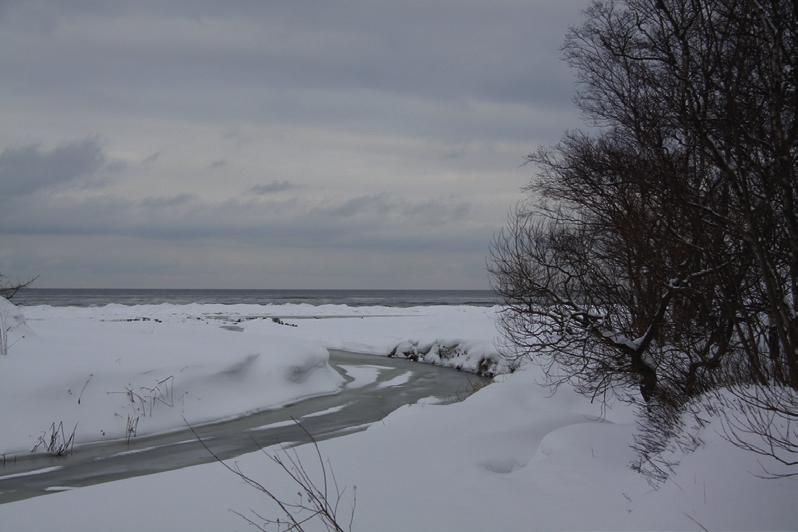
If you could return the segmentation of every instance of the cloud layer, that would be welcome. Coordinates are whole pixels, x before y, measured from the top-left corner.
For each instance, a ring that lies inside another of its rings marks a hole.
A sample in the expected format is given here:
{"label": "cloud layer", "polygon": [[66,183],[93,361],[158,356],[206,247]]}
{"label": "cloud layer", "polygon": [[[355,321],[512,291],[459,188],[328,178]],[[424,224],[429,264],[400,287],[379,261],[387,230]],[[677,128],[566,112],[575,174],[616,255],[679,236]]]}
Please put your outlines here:
{"label": "cloud layer", "polygon": [[86,140],[64,144],[50,150],[42,150],[38,145],[30,145],[6,149],[0,153],[0,194],[7,199],[16,195],[32,193],[38,190],[61,186],[69,186],[93,176],[106,162],[105,153],[95,139]]}
{"label": "cloud layer", "polygon": [[522,165],[524,155],[580,123],[571,105],[572,77],[558,55],[566,27],[578,23],[588,0],[554,3],[541,0],[386,2],[256,2],[249,0],[159,2],[13,0],[0,3],[0,109],[5,117],[0,130],[0,272],[21,277],[40,273],[40,286],[107,286],[389,288],[486,288],[485,259],[490,241],[532,170]]}

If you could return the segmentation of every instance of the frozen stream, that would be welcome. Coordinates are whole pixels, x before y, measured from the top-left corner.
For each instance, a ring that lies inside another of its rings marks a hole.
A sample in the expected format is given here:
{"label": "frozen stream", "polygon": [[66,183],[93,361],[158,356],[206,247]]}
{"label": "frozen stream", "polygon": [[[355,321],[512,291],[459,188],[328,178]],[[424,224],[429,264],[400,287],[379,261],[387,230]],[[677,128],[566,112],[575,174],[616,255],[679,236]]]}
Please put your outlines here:
{"label": "frozen stream", "polygon": [[[428,397],[438,398],[439,402],[452,402],[464,399],[473,392],[475,382],[482,381],[480,377],[445,368],[398,359],[330,350],[330,364],[348,381],[343,390],[336,394],[306,399],[284,407],[265,411],[236,419],[195,427],[196,431],[212,451],[224,460],[268,446],[283,443],[305,443],[309,438],[290,420],[295,417],[318,441],[364,430],[371,423],[381,420],[395,409]],[[212,458],[187,428],[168,434],[138,437],[129,443],[122,441],[82,445],[66,458],[38,455],[20,456],[0,462],[0,504],[69,489],[176,469],[212,461]]]}

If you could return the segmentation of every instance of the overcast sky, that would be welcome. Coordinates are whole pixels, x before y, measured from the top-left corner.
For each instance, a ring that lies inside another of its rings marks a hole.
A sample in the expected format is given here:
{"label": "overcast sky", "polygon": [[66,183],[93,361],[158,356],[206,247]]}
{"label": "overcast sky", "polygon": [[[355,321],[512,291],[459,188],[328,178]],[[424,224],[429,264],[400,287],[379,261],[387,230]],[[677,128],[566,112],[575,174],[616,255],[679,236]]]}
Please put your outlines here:
{"label": "overcast sky", "polygon": [[489,288],[485,267],[489,244],[534,169],[523,165],[525,155],[581,123],[572,103],[574,80],[559,52],[567,27],[580,23],[587,0],[420,0],[416,1],[110,0],[0,1],[0,272],[17,279],[39,274],[39,287],[308,288]]}

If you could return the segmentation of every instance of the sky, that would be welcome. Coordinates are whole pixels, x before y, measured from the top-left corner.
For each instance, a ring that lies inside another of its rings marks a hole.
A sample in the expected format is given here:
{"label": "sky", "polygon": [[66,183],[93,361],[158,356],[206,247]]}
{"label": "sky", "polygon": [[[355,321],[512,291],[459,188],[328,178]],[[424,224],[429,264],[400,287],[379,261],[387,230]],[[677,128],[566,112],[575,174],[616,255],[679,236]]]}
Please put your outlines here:
{"label": "sky", "polygon": [[185,288],[486,289],[490,284],[486,263],[492,236],[500,229],[534,171],[524,159],[539,146],[555,143],[565,131],[582,125],[573,103],[575,81],[560,52],[566,29],[580,23],[587,0],[268,1],[264,0],[0,1],[0,274],[21,280],[38,274],[38,287]]}

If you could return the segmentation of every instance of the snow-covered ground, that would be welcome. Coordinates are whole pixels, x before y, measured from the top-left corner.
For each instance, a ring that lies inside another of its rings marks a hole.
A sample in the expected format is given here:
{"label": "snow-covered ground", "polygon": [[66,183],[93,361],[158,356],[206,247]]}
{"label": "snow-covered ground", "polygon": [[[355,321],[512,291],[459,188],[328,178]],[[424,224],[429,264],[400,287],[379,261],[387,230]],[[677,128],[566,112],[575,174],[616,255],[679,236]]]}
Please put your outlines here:
{"label": "snow-covered ground", "polygon": [[[614,530],[667,529],[750,530],[798,528],[798,478],[761,479],[758,458],[733,447],[720,436],[717,424],[708,424],[700,435],[706,445],[683,457],[676,473],[656,490],[628,466],[634,456],[629,447],[635,428],[632,410],[618,405],[602,416],[599,407],[563,387],[554,395],[539,385],[540,373],[532,366],[510,375],[505,375],[459,404],[443,405],[424,403],[403,407],[363,432],[319,443],[323,454],[330,460],[340,488],[358,486],[354,530]],[[40,342],[59,334],[69,346],[80,343],[69,331],[108,331],[106,349],[172,330],[176,342],[202,343],[209,353],[225,343],[233,360],[242,360],[256,344],[264,354],[272,338],[280,338],[295,354],[315,352],[312,344],[386,354],[401,342],[463,344],[480,357],[495,349],[494,309],[459,307],[428,307],[407,309],[285,306],[270,308],[159,305],[154,307],[107,307],[100,309],[24,308]],[[56,523],[61,530],[249,530],[249,526],[230,510],[282,518],[272,502],[216,463],[73,490],[55,485],[54,494],[0,506],[0,530],[47,530]],[[298,489],[259,452],[235,459],[241,469],[290,501]],[[284,319],[296,328],[263,319],[244,319],[254,316],[358,315],[383,317],[308,319]],[[313,474],[317,472],[311,445],[296,449]],[[0,367],[22,354],[26,340],[13,345],[8,360],[0,360]],[[100,322],[96,320],[131,319],[145,317],[163,322]],[[342,501],[341,513],[348,513],[350,488]],[[0,395],[5,395],[6,377],[2,376]],[[778,472],[777,464],[767,464],[771,472]],[[154,357],[137,367],[152,366]],[[206,374],[218,376],[218,367]]]}
{"label": "snow-covered ground", "polygon": [[[503,372],[502,362],[498,356],[495,318],[499,307],[447,306],[427,306],[404,308],[372,306],[355,307],[331,305],[286,304],[280,305],[161,304],[132,306],[110,305],[100,307],[54,307],[46,306],[24,307],[25,314],[32,323],[41,320],[132,320],[144,318],[161,321],[165,324],[202,321],[209,324],[226,325],[242,328],[244,333],[275,334],[319,342],[326,347],[361,353],[384,354],[397,351],[400,356],[414,354],[430,362],[472,371],[478,369],[479,361],[486,357],[497,364],[494,369]],[[272,317],[281,318],[287,325],[273,323]]]}
{"label": "snow-covered ground", "polygon": [[[3,299],[2,311],[11,330],[9,355],[0,357],[0,402],[17,406],[0,410],[0,453],[11,455],[31,450],[41,438],[49,443],[54,425],[68,439],[74,428],[77,443],[155,433],[186,426],[184,418],[193,424],[235,416],[305,397],[337,391],[344,380],[327,365],[327,347],[376,354],[422,346],[429,361],[476,371],[482,359],[498,362],[493,321],[495,309],[472,307],[424,307],[408,308],[289,305],[160,305],[85,307],[15,307]],[[276,322],[271,317],[291,316]]]}
{"label": "snow-covered ground", "polygon": [[49,312],[47,308],[9,310],[5,301],[6,314],[15,315],[22,311],[27,317],[27,325],[15,324],[9,335],[9,354],[0,357],[0,402],[7,407],[0,409],[0,453],[11,455],[30,451],[42,439],[49,444],[53,426],[68,439],[74,429],[76,443],[130,437],[185,427],[185,419],[194,424],[221,419],[289,402],[301,397],[337,392],[344,379],[327,364],[329,353],[319,342],[281,334],[283,327],[253,329],[241,334],[185,316],[165,321],[139,314],[130,317],[102,309]]}

